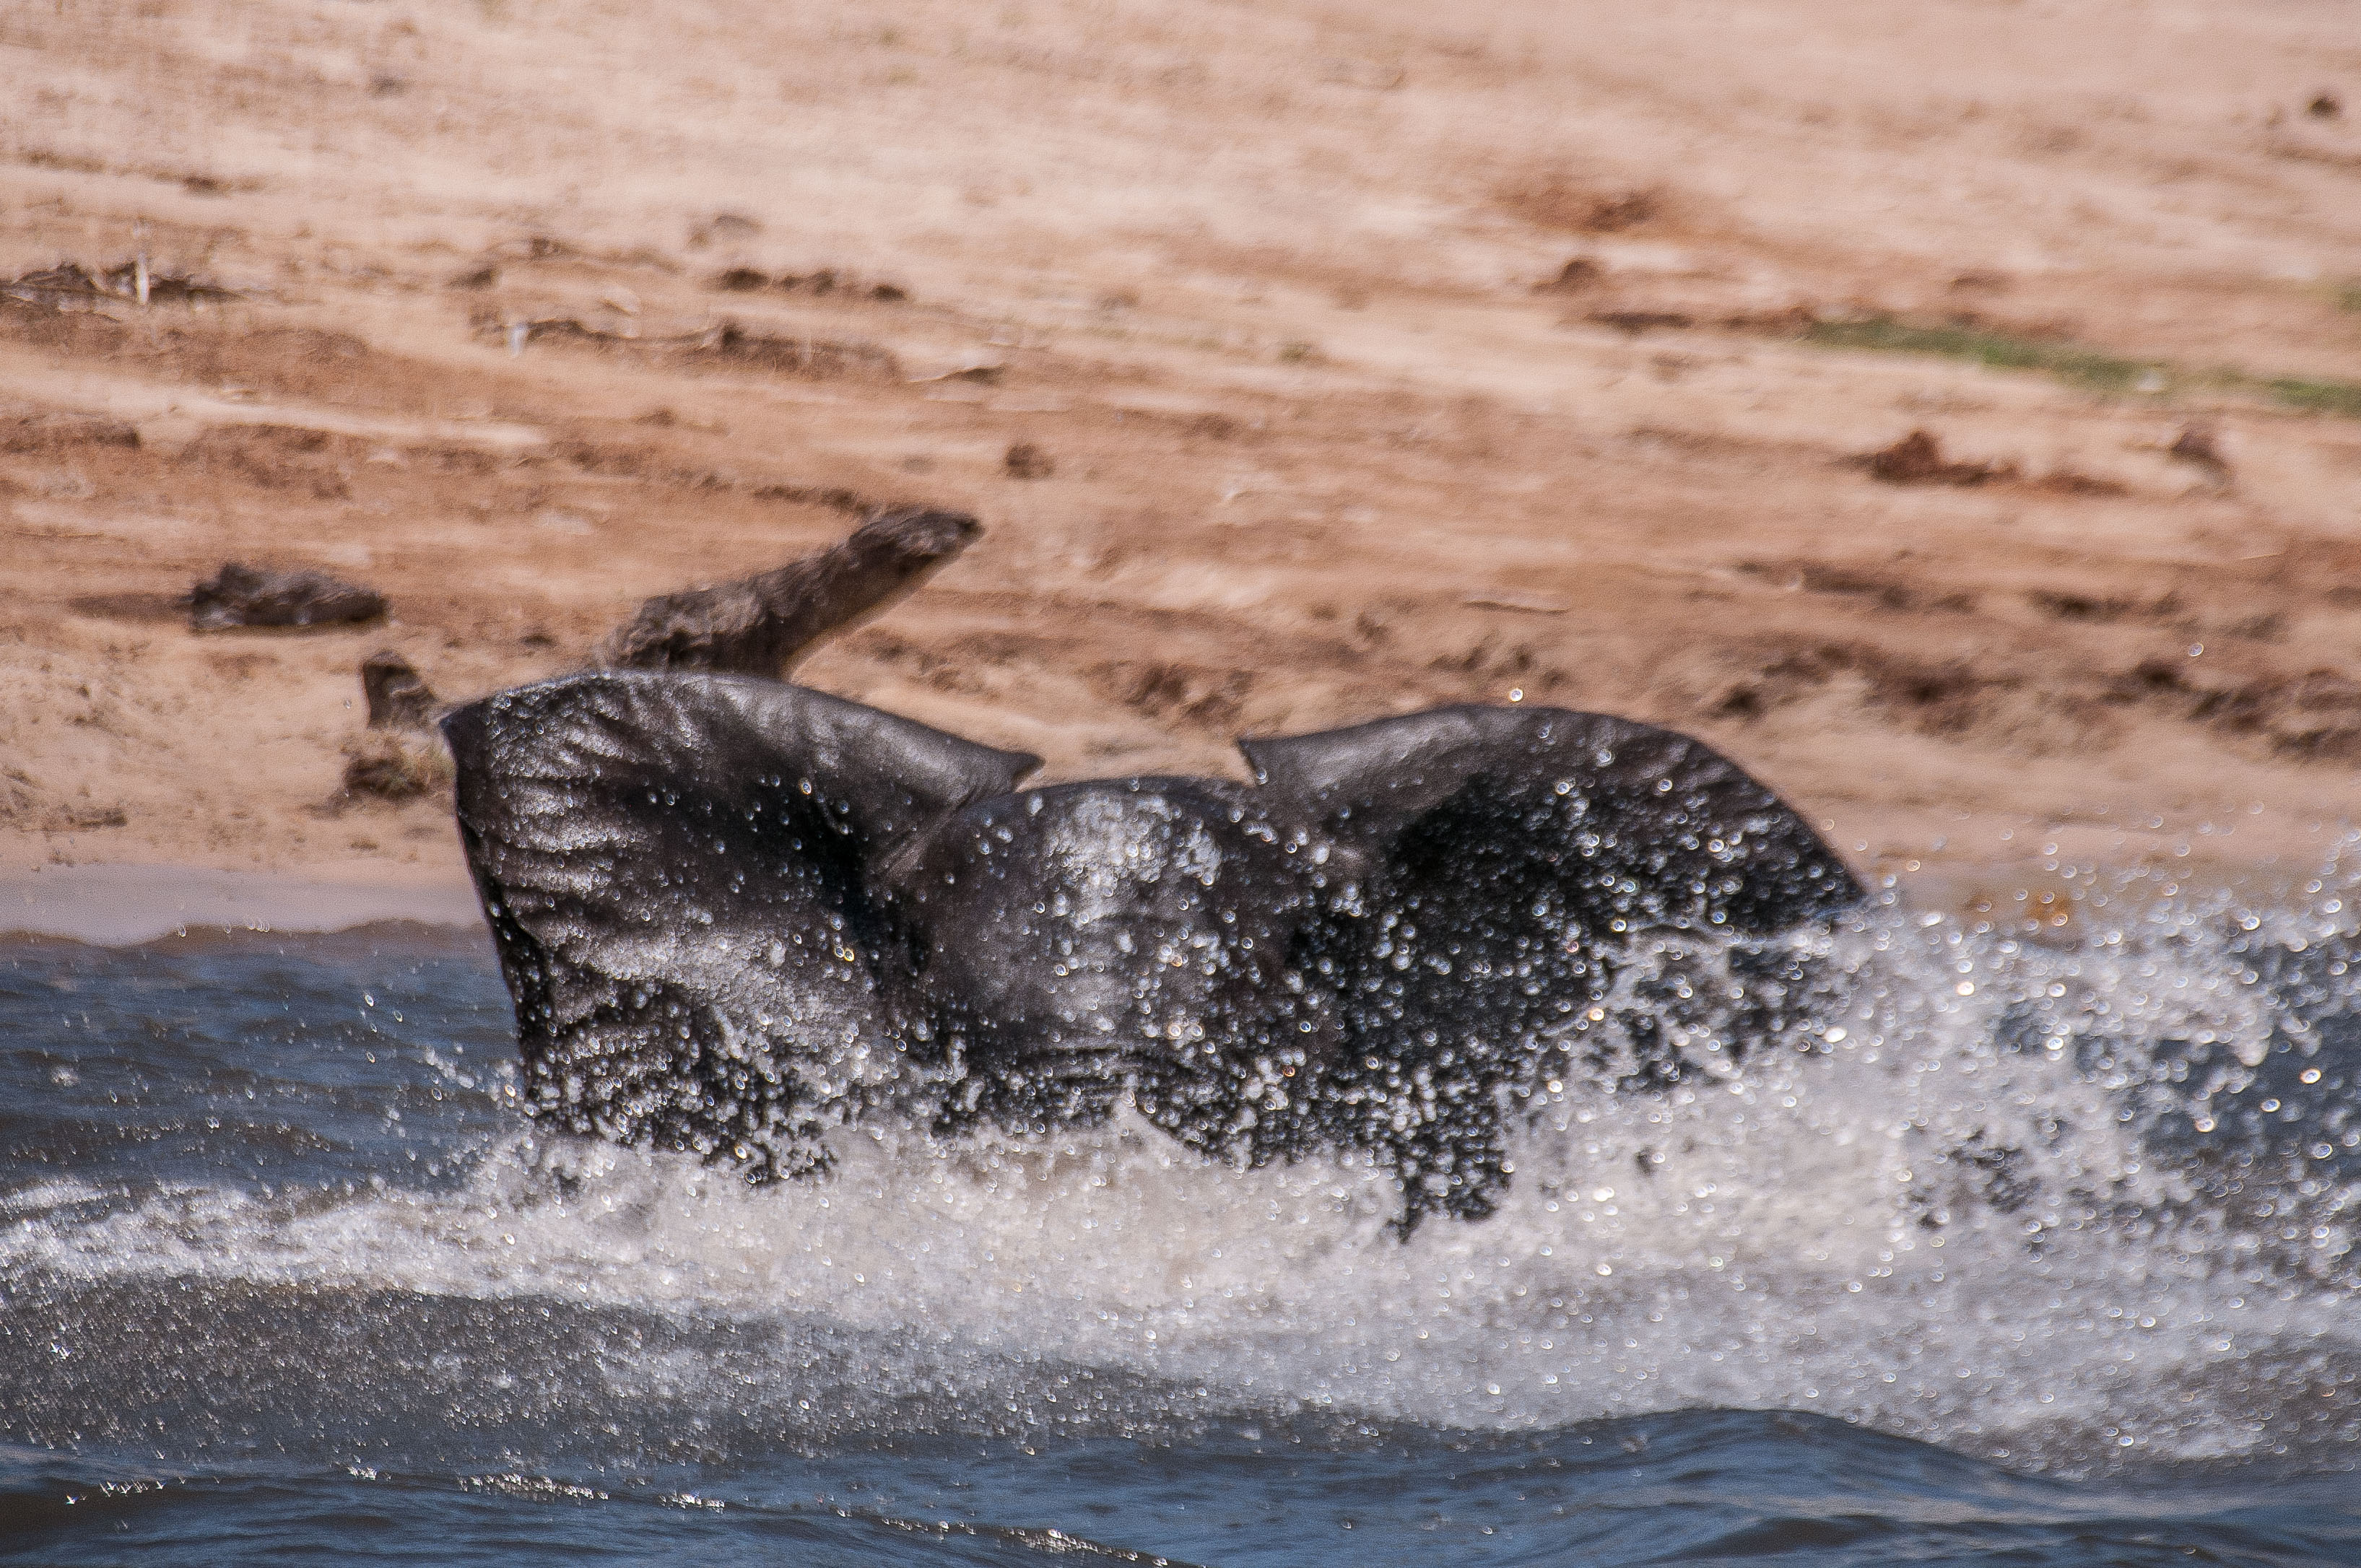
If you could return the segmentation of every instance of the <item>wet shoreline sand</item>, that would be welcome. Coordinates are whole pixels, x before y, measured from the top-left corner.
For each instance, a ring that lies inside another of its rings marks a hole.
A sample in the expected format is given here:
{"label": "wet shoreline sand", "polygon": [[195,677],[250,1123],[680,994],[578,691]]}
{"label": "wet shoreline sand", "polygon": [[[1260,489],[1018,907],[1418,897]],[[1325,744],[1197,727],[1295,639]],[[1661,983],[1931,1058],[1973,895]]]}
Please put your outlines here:
{"label": "wet shoreline sand", "polygon": [[[1936,912],[2053,946],[2072,945],[2105,920],[2099,912],[2143,908],[2160,900],[2222,900],[2235,907],[2312,909],[2352,877],[2353,839],[2345,833],[2314,832],[2276,852],[2246,857],[2224,851],[2245,848],[2232,837],[2176,855],[2174,845],[2126,855],[2127,837],[2045,833],[2036,822],[1960,835],[1964,848],[1998,853],[1894,852],[1873,859],[1843,843],[1875,902]],[[165,863],[54,864],[0,873],[0,942],[33,937],[116,948],[209,934],[328,935],[398,925],[437,934],[435,939],[472,939],[484,930],[478,895],[462,869],[432,861],[390,871],[364,861],[264,872]]]}

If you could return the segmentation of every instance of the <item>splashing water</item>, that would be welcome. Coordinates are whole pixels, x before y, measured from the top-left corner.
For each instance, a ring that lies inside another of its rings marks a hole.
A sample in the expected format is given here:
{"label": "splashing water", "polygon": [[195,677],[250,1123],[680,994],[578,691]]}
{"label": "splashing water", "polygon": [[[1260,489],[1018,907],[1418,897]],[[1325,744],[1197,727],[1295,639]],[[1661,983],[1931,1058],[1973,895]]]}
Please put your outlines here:
{"label": "splashing water", "polygon": [[0,1372],[9,1439],[210,1462],[264,1444],[434,1464],[710,1464],[906,1439],[1217,1445],[1267,1431],[1329,1453],[1415,1431],[1506,1443],[1653,1412],[1719,1409],[1810,1411],[2033,1473],[2086,1475],[2267,1461],[2309,1472],[2348,1466],[2361,1440],[2361,1268],[2354,1255],[2361,1141],[2361,956],[2345,910],[2354,878],[2332,869],[2283,907],[2072,868],[2083,891],[2068,929],[1966,921],[1883,900],[1843,925],[1752,950],[1671,938],[1641,948],[1538,1099],[1514,1113],[1511,1185],[1493,1218],[1389,1232],[1400,1198],[1387,1174],[1356,1155],[1244,1170],[1204,1161],[1133,1117],[1043,1137],[938,1137],[892,1124],[835,1127],[828,1178],[757,1189],[688,1160],[544,1135],[518,1116],[504,997],[474,949],[414,937],[175,943],[124,951],[25,943],[0,968],[9,1168],[0,1202]]}

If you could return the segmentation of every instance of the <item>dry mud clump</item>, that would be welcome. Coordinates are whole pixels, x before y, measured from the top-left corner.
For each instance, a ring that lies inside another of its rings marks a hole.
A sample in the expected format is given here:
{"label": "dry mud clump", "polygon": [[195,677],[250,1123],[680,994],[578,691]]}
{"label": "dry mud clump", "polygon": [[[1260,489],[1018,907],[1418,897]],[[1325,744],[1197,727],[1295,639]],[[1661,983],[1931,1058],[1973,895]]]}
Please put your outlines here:
{"label": "dry mud clump", "polygon": [[383,595],[316,571],[259,568],[233,561],[223,565],[213,577],[197,583],[188,596],[191,630],[203,633],[243,628],[293,629],[364,624],[382,619],[388,610]]}
{"label": "dry mud clump", "polygon": [[1916,485],[1978,486],[2017,477],[2014,466],[1944,460],[1938,437],[1923,428],[1914,430],[1891,445],[1859,460],[1873,478],[1893,485]]}

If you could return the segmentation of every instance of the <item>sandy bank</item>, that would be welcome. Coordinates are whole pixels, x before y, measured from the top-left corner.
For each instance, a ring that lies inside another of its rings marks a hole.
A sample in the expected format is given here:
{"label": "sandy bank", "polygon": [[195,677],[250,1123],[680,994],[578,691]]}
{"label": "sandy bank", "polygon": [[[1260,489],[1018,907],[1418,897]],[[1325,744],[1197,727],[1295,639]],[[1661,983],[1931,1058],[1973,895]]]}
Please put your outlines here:
{"label": "sandy bank", "polygon": [[[919,596],[807,664],[811,684],[1049,760],[1050,776],[1235,768],[1232,735],[1308,730],[1449,701],[1523,699],[1631,715],[1699,734],[1782,789],[1867,869],[2052,857],[2301,862],[2349,817],[2361,745],[2361,422],[2336,411],[2361,375],[2361,84],[2337,0],[2193,12],[2117,0],[2058,13],[1790,0],[1706,15],[1521,0],[1451,15],[1409,5],[971,8],[916,0],[874,27],[730,0],[633,14],[553,0],[346,7],[152,0],[28,10],[0,38],[0,92],[21,109],[0,148],[0,279],[66,260],[218,284],[231,298],[11,299],[0,315],[0,868],[18,890],[59,866],[170,864],[265,878],[171,894],[215,909],[268,880],[461,887],[446,802],[344,798],[363,656],[391,646],[454,698],[567,669],[644,594],[768,565],[839,536],[866,501],[924,500],[978,512],[989,533]],[[388,623],[307,635],[192,634],[171,600],[229,558],[333,570],[390,595]],[[1924,427],[1960,482],[1887,483],[1859,460]]]}

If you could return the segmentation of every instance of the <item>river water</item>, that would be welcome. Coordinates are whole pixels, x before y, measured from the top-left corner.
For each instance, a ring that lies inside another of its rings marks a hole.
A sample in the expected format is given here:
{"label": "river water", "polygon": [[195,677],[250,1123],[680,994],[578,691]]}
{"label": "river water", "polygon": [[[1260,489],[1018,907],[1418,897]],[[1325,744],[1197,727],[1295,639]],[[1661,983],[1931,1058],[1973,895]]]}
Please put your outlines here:
{"label": "river water", "polygon": [[2047,874],[2070,899],[1960,918],[1896,899],[1796,941],[1808,1026],[1740,1056],[1715,956],[1670,950],[1631,967],[1624,1003],[1697,1065],[1674,1085],[1569,1077],[1515,1134],[1515,1183],[1490,1220],[1389,1230],[1399,1202],[1381,1173],[1350,1157],[1245,1172],[1205,1164],[1144,1125],[944,1143],[891,1125],[840,1128],[825,1179],[756,1189],[687,1160],[543,1136],[517,1113],[510,1008],[481,933],[388,926],[323,938],[226,933],[116,948],[0,938],[0,1560],[64,1564],[225,1562],[941,1563],[1049,1558],[1208,1563],[2361,1563],[2361,962],[2352,874],[2332,868],[2267,903],[2066,864]]}

